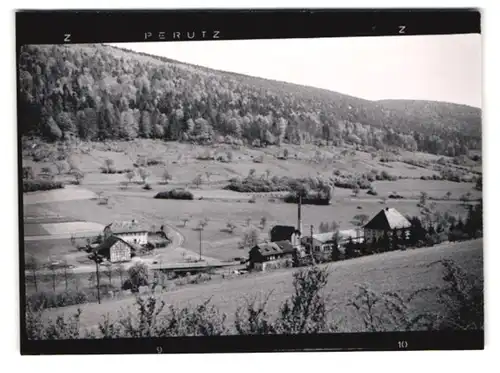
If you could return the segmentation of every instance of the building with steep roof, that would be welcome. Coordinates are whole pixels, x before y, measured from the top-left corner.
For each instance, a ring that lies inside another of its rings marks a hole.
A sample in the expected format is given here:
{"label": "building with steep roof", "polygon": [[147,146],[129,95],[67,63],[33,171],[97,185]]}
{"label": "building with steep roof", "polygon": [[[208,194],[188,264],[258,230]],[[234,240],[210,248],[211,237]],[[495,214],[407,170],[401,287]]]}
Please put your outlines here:
{"label": "building with steep roof", "polygon": [[148,240],[148,233],[149,229],[134,219],[130,221],[124,221],[114,222],[107,225],[104,229],[104,237],[105,239],[111,236],[115,236],[120,238],[132,244],[143,245],[147,244]]}
{"label": "building with steep roof", "polygon": [[404,217],[401,213],[394,208],[385,208],[378,213],[363,227],[365,242],[369,243],[375,240],[379,240],[389,235],[392,237],[394,236],[400,239],[408,239],[409,237],[411,225],[410,221]]}
{"label": "building with steep roof", "polygon": [[300,237],[301,233],[298,229],[292,226],[276,225],[270,230],[270,234],[271,242],[286,241],[290,241],[293,246],[300,244]]}
{"label": "building with steep roof", "polygon": [[284,241],[259,243],[252,248],[249,253],[249,267],[250,269],[254,268],[256,264],[279,260],[288,258],[292,258],[295,250],[291,243],[287,240],[282,240]]}
{"label": "building with steep roof", "polygon": [[312,250],[311,247],[311,236],[303,236],[301,239],[302,244],[308,252],[320,253],[329,252],[337,245],[340,247],[344,246],[351,238],[355,242],[359,243],[363,242],[363,237],[359,237],[356,230],[352,229],[350,230],[344,230],[328,232],[313,234],[312,239]]}
{"label": "building with steep roof", "polygon": [[96,249],[97,253],[103,256],[113,263],[130,261],[132,256],[136,254],[140,248],[139,246],[131,243],[119,237],[111,235],[106,238],[103,241]]}

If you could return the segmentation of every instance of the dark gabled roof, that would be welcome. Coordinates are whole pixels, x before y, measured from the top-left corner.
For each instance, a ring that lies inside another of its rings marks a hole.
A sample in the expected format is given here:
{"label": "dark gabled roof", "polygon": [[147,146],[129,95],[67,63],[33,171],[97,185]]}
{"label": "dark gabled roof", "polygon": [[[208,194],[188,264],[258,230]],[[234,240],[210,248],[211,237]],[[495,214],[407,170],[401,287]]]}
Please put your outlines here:
{"label": "dark gabled roof", "polygon": [[396,209],[392,208],[385,208],[372,218],[363,228],[369,229],[380,230],[391,230],[396,229],[407,228],[411,227],[411,223],[400,213]]}
{"label": "dark gabled roof", "polygon": [[279,232],[277,231],[284,232],[290,232],[290,234],[294,232],[296,229],[296,228],[292,226],[276,225],[271,230],[271,232]]}
{"label": "dark gabled roof", "polygon": [[280,254],[290,253],[294,250],[290,243],[286,241],[282,241],[279,243],[283,246],[279,246],[277,242],[271,242],[261,243],[253,247],[251,251],[257,250],[262,256],[268,256]]}
{"label": "dark gabled roof", "polygon": [[131,220],[133,221],[124,221],[114,222],[106,226],[106,228],[109,228],[111,232],[115,234],[126,233],[132,233],[147,232],[149,229],[135,220]]}
{"label": "dark gabled roof", "polygon": [[296,233],[300,234],[300,232],[293,226],[276,225],[271,229],[270,233],[272,237],[274,237],[278,236],[278,239],[281,240],[292,237],[292,234]]}
{"label": "dark gabled roof", "polygon": [[279,246],[283,253],[293,253],[294,251],[295,250],[290,241],[278,241],[273,243]]}
{"label": "dark gabled roof", "polygon": [[105,251],[109,251],[112,246],[118,241],[120,241],[124,243],[130,247],[131,249],[136,250],[138,249],[138,246],[130,243],[116,236],[112,235],[111,235],[102,242],[97,248],[97,252]]}

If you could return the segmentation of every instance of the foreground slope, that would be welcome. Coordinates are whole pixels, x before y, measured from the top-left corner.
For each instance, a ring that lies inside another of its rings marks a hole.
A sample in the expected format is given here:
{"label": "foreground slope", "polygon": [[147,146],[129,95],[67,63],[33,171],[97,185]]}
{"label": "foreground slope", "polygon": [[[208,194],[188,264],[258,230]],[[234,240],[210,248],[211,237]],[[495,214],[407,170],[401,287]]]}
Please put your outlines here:
{"label": "foreground slope", "polygon": [[[481,279],[483,278],[483,239],[456,243],[448,243],[426,248],[380,254],[329,264],[330,275],[326,291],[332,294],[332,317],[339,322],[340,330],[351,332],[361,329],[361,321],[346,304],[357,294],[357,284],[364,284],[376,291],[393,291],[404,295],[417,290],[442,286],[443,267],[435,262],[444,259],[451,259],[465,270]],[[293,270],[282,271],[250,275],[231,280],[222,280],[184,288],[159,295],[167,304],[178,306],[196,305],[208,299],[222,311],[226,313],[231,321],[237,308],[245,304],[245,298],[260,297],[261,299],[270,292],[268,311],[272,314],[279,306],[293,292],[292,281]],[[89,304],[45,311],[47,317],[53,318],[61,314],[70,315],[80,308],[83,312],[81,318],[83,328],[95,327],[107,313],[112,319],[128,307],[133,307],[134,299],[128,298],[115,301],[107,301],[101,304]],[[419,314],[425,311],[440,311],[439,306],[431,292],[415,304],[414,314]]]}

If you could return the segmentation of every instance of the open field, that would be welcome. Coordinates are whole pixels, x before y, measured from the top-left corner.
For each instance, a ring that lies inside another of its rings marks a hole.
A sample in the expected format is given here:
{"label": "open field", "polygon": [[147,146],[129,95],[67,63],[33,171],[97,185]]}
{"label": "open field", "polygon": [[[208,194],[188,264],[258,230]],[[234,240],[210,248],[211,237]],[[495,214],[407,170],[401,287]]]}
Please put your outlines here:
{"label": "open field", "polygon": [[[326,291],[332,295],[333,310],[331,317],[340,322],[341,331],[352,332],[361,328],[361,321],[345,303],[356,294],[356,284],[365,284],[375,291],[395,291],[404,295],[420,289],[442,285],[442,267],[434,262],[446,258],[453,260],[468,272],[482,278],[483,266],[483,256],[482,239],[452,244],[442,244],[433,247],[380,254],[329,264],[329,279]],[[211,303],[228,315],[229,322],[233,319],[237,307],[245,304],[245,297],[262,297],[272,291],[267,310],[271,315],[277,308],[292,292],[292,275],[294,269],[260,274],[252,274],[231,280],[215,280],[205,284],[188,286],[160,295],[167,304],[179,306],[197,305],[211,297]],[[81,318],[82,326],[88,328],[95,326],[107,313],[113,319],[120,310],[133,306],[134,298],[106,301],[101,304],[90,304],[47,310],[46,317],[53,318],[61,314],[69,315],[79,308],[83,311]],[[414,313],[421,313],[427,311],[439,311],[439,306],[431,294],[415,303]]]}
{"label": "open field", "polygon": [[404,197],[409,198],[416,198],[418,199],[421,192],[426,192],[430,198],[446,199],[446,192],[451,192],[450,199],[458,200],[463,195],[470,191],[471,195],[471,199],[476,199],[481,197],[482,193],[474,188],[474,184],[462,182],[460,183],[442,180],[424,180],[402,179],[401,180],[391,181],[377,181],[372,183],[379,195],[385,196],[395,192]]}
{"label": "open field", "polygon": [[76,253],[78,251],[71,244],[70,239],[49,239],[45,240],[26,240],[24,243],[24,247],[25,255],[28,256],[34,255],[36,257],[40,260],[47,260],[48,257],[51,257],[61,259],[68,255]]}
{"label": "open field", "polygon": [[[282,203],[276,196],[284,193],[239,193],[222,189],[233,176],[244,177],[254,168],[258,177],[268,172],[269,176],[318,177],[331,178],[335,172],[345,175],[360,175],[371,170],[386,171],[392,175],[415,178],[392,181],[376,181],[372,183],[379,195],[370,197],[363,189],[357,197],[353,197],[351,189],[335,188],[330,206],[304,205],[302,211],[303,229],[307,235],[312,224],[316,233],[321,222],[337,222],[342,230],[354,227],[351,221],[355,215],[365,214],[371,217],[384,207],[394,207],[406,215],[419,215],[417,204],[420,192],[427,192],[430,198],[443,198],[447,191],[452,192],[451,201],[436,201],[436,210],[453,214],[465,214],[465,209],[457,200],[463,194],[471,192],[472,198],[480,198],[481,192],[473,189],[473,183],[458,183],[445,181],[421,180],[420,176],[430,176],[438,174],[432,167],[440,159],[450,162],[451,158],[419,153],[400,151],[399,161],[380,162],[379,156],[349,148],[286,145],[263,148],[232,147],[228,145],[204,146],[153,140],[137,140],[129,142],[79,143],[70,151],[67,161],[86,173],[80,186],[67,185],[64,189],[23,194],[27,253],[46,258],[47,254],[68,256],[69,235],[83,236],[93,233],[113,221],[137,219],[153,229],[165,224],[170,235],[176,237],[176,242],[159,254],[158,260],[183,262],[186,255],[198,255],[201,234],[195,229],[200,220],[208,219],[208,224],[202,234],[202,254],[212,260],[230,261],[248,254],[247,250],[238,249],[238,244],[249,225],[259,227],[262,218],[266,219],[266,226],[259,230],[262,239],[267,238],[269,229],[274,225],[297,225],[297,205]],[[131,184],[124,186],[125,174],[103,174],[100,169],[111,159],[115,170],[133,169],[139,155],[159,163],[147,167],[149,174],[147,181],[153,190],[144,190],[137,173]],[[195,199],[191,201],[153,199],[155,193],[175,187],[189,188]],[[200,156],[226,154],[230,151],[234,161],[226,163],[213,160],[199,160]],[[44,167],[55,168],[51,162],[35,162],[27,156],[22,164],[32,166],[36,174]],[[407,160],[428,162],[429,168],[418,167],[403,162]],[[200,188],[194,188],[191,182],[197,175],[201,175],[203,182]],[[389,199],[381,203],[393,191],[406,198],[397,200]],[[166,169],[173,178],[164,186],[162,176]],[[55,180],[67,180],[71,177],[63,172],[55,175]],[[59,250],[54,243],[56,238],[68,240]],[[229,221],[236,225],[233,233],[227,233],[226,226]],[[278,159],[286,148],[289,152],[287,161]],[[262,156],[262,163],[254,162]],[[183,218],[189,219],[184,227]],[[255,203],[249,203],[255,195]],[[101,204],[99,197],[107,202]]]}
{"label": "open field", "polygon": [[[127,142],[95,143],[80,143],[73,148],[67,160],[87,174],[82,185],[115,184],[126,180],[124,174],[101,174],[100,168],[104,166],[107,158],[113,162],[113,167],[117,170],[133,169],[138,156],[144,156],[160,163],[148,167],[151,174],[148,178],[149,183],[155,184],[162,181],[163,171],[167,168],[172,177],[172,183],[183,184],[190,183],[199,173],[205,178],[207,171],[210,175],[205,182],[220,182],[236,176],[246,176],[252,168],[259,175],[269,170],[271,175],[305,177],[314,176],[331,177],[333,171],[337,170],[345,174],[362,174],[374,169],[405,177],[415,178],[439,174],[431,167],[440,159],[451,160],[451,158],[422,153],[400,151],[399,161],[381,163],[379,157],[374,157],[369,153],[351,148],[321,147],[306,144],[302,146],[294,145],[271,146],[266,148],[235,148],[229,145],[222,144],[206,146],[143,139]],[[23,160],[23,165],[33,167],[35,173],[39,173],[43,167],[55,168],[51,162],[35,162],[26,156]],[[199,160],[199,156],[209,153],[215,156],[225,154],[231,152],[233,161],[225,163],[214,160]],[[429,167],[424,168],[404,163],[404,160],[429,162]],[[289,155],[287,160],[281,160],[277,158],[286,149]],[[476,171],[480,164],[474,164],[469,170]],[[262,163],[254,162],[262,155]],[[60,174],[57,178],[64,179]]]}
{"label": "open field", "polygon": [[58,201],[82,200],[86,200],[96,198],[96,195],[92,192],[86,189],[70,185],[66,185],[64,189],[39,192],[23,193],[23,205],[44,203],[48,203]]}
{"label": "open field", "polygon": [[[98,205],[96,201],[76,201],[59,202],[50,204],[51,209],[61,215],[69,216],[82,221],[89,221],[93,219],[96,223],[107,224],[114,220],[129,220],[139,217],[145,224],[158,227],[163,224],[171,225],[185,237],[183,246],[196,252],[199,248],[199,233],[195,228],[200,220],[208,217],[209,221],[202,235],[204,254],[223,260],[244,256],[248,253],[239,249],[237,244],[245,230],[249,218],[251,225],[258,226],[262,217],[267,219],[266,227],[261,233],[265,237],[272,226],[278,224],[286,224],[297,225],[297,205],[277,202],[272,204],[266,199],[257,199],[255,203],[241,202],[228,202],[205,200],[184,201],[180,200],[157,200],[150,197],[115,196],[111,198],[107,206]],[[371,217],[385,206],[396,207],[402,214],[415,215],[420,213],[415,201],[397,200],[390,200],[384,205],[375,199],[359,200],[347,198],[340,201],[334,201],[330,206],[320,206],[304,205],[302,211],[304,226],[308,233],[311,224],[317,228],[321,222],[329,222],[336,221],[343,230],[354,227],[351,221],[356,214],[366,214]],[[436,206],[436,210],[459,214],[465,214],[465,208],[454,201],[440,201]],[[232,234],[225,231],[226,225],[229,220],[237,226]],[[190,218],[185,228],[181,219],[186,216]]]}

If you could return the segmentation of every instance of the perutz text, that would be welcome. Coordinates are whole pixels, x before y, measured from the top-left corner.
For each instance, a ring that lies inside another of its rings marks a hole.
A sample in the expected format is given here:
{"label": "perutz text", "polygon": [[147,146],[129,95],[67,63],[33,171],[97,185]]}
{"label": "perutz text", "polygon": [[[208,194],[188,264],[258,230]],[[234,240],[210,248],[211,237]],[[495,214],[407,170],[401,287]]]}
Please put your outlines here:
{"label": "perutz text", "polygon": [[144,33],[144,40],[154,41],[171,40],[193,40],[216,39],[220,39],[220,31],[216,30],[212,31],[201,30],[203,31],[168,31],[153,32],[149,31]]}

